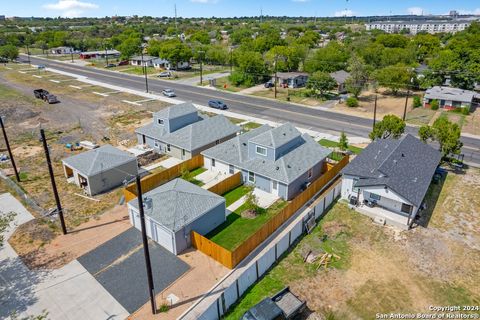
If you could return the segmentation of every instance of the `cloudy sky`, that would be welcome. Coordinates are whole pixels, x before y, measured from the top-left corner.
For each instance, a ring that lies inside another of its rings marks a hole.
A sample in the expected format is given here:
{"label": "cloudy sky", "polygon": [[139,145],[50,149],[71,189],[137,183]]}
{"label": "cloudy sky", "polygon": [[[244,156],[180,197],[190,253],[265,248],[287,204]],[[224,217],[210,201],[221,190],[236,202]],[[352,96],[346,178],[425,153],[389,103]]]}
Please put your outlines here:
{"label": "cloudy sky", "polygon": [[405,0],[401,1],[359,0],[225,0],[180,0],[176,1],[168,0],[78,0],[33,0],[13,1],[1,0],[5,1],[0,10],[0,14],[8,16],[44,16],[55,17],[59,16],[68,17],[90,16],[99,17],[117,15],[130,15],[173,16],[175,2],[177,6],[178,16],[191,17],[213,17],[250,16],[259,15],[262,9],[264,15],[287,16],[348,16],[355,15],[359,16],[374,15],[405,14],[444,14],[452,10],[456,10],[462,13],[469,13],[480,14],[480,1],[464,0],[451,1],[439,0],[417,1]]}

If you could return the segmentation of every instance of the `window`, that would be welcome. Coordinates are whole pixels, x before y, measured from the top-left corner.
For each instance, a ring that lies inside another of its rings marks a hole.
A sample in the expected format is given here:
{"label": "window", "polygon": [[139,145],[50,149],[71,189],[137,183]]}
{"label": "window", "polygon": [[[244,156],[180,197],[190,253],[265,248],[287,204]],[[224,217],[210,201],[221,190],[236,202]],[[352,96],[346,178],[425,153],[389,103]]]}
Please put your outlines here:
{"label": "window", "polygon": [[370,199],[377,201],[379,201],[381,198],[381,196],[374,193],[370,193]]}
{"label": "window", "polygon": [[155,141],[154,144],[155,148],[159,148],[159,145],[158,141]]}
{"label": "window", "polygon": [[234,166],[233,165],[229,165],[229,172],[230,174],[234,174]]}
{"label": "window", "polygon": [[357,186],[356,188],[356,184],[357,184],[359,179],[358,178],[354,178],[353,180],[352,187],[353,187],[352,191],[358,193],[360,189]]}
{"label": "window", "polygon": [[212,167],[215,167],[216,163],[215,159],[211,159],[211,163]]}
{"label": "window", "polygon": [[170,152],[171,151],[171,147],[170,144],[167,144],[167,152]]}
{"label": "window", "polygon": [[309,179],[312,178],[313,174],[313,169],[312,168],[308,170],[308,177]]}
{"label": "window", "polygon": [[164,120],[162,119],[158,119],[158,124],[163,125],[164,124]]}
{"label": "window", "polygon": [[408,204],[402,203],[401,210],[401,211],[405,213],[410,214],[412,210],[412,206]]}
{"label": "window", "polygon": [[278,188],[278,182],[273,180],[272,181],[272,188],[273,190],[277,190]]}
{"label": "window", "polygon": [[182,156],[185,156],[185,149],[182,149]]}
{"label": "window", "polygon": [[252,183],[256,182],[255,181],[255,174],[252,172],[248,172],[248,181]]}
{"label": "window", "polygon": [[266,156],[267,154],[267,149],[263,147],[259,146],[256,146],[256,153],[261,155]]}

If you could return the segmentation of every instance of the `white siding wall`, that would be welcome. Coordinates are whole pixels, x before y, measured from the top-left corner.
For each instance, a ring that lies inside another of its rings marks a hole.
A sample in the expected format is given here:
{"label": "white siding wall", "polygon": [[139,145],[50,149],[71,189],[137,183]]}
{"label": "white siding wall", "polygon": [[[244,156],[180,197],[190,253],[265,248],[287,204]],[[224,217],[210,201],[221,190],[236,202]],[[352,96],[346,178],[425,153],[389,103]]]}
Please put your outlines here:
{"label": "white siding wall", "polygon": [[342,178],[341,197],[343,199],[348,200],[348,197],[352,194],[353,190],[353,177],[344,175]]}
{"label": "white siding wall", "polygon": [[[214,172],[225,174],[229,174],[229,164],[224,163],[217,160],[215,160],[215,167],[212,167],[212,159],[210,158],[204,157],[204,168],[205,168]],[[235,173],[239,172],[238,168],[235,167],[234,169],[234,173]]]}

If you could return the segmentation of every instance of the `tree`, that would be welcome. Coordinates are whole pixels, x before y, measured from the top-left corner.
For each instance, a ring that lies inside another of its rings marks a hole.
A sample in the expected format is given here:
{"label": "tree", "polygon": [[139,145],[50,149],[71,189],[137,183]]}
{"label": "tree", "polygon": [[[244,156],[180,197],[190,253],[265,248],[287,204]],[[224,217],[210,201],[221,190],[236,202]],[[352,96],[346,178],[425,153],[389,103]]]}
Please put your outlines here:
{"label": "tree", "polygon": [[193,55],[192,49],[181,41],[177,39],[171,39],[173,40],[168,40],[161,42],[159,48],[158,53],[160,57],[169,61],[172,66],[176,67],[181,62],[189,62]]}
{"label": "tree", "polygon": [[414,95],[413,98],[413,108],[417,108],[422,106],[422,102],[420,96],[416,95]]}
{"label": "tree", "polygon": [[312,90],[316,95],[318,91],[320,96],[323,96],[325,92],[332,89],[336,87],[336,81],[327,73],[319,71],[316,72],[315,72],[308,78],[307,82],[306,87],[311,90]]}
{"label": "tree", "polygon": [[198,31],[191,35],[190,39],[190,42],[198,42],[205,45],[210,44],[210,37],[207,31]]}
{"label": "tree", "polygon": [[348,97],[346,100],[346,105],[351,108],[358,107],[359,104],[357,99],[354,97]]}
{"label": "tree", "polygon": [[121,57],[124,59],[128,59],[135,55],[140,53],[141,51],[141,41],[139,37],[131,37],[124,40],[119,46],[118,44],[117,48],[121,53]]}
{"label": "tree", "polygon": [[438,100],[434,99],[430,102],[430,106],[431,110],[438,110],[439,108],[439,104]]}
{"label": "tree", "polygon": [[406,88],[409,84],[413,76],[411,70],[404,65],[389,66],[378,70],[374,73],[374,77],[377,82],[382,86],[390,89],[394,95],[398,93],[399,89]]}
{"label": "tree", "polygon": [[342,131],[340,137],[338,145],[340,150],[345,151],[348,149],[348,139],[344,131]]}
{"label": "tree", "polygon": [[349,93],[353,94],[355,98],[358,98],[368,79],[368,72],[364,60],[359,56],[354,53],[348,61],[348,68],[350,75],[346,81],[346,88]]}
{"label": "tree", "polygon": [[451,154],[456,154],[460,153],[463,144],[460,140],[461,130],[458,124],[450,122],[446,117],[440,117],[435,120],[432,126],[424,125],[419,130],[419,135],[421,140],[425,142],[430,141],[437,141],[439,144],[439,149],[444,157],[445,157]]}
{"label": "tree", "polygon": [[369,135],[370,139],[374,140],[380,138],[380,139],[393,138],[398,139],[404,132],[406,124],[403,120],[398,117],[394,115],[385,115],[383,120],[376,123],[373,130]]}
{"label": "tree", "polygon": [[304,68],[307,72],[311,73],[316,71],[331,72],[337,71],[345,68],[349,55],[344,46],[342,46],[336,42],[332,40],[326,47],[318,49],[308,60],[305,64]]}
{"label": "tree", "polygon": [[19,52],[17,48],[13,45],[5,45],[0,47],[0,57],[2,57],[12,61],[18,58]]}
{"label": "tree", "polygon": [[259,53],[254,51],[234,50],[234,56],[236,63],[237,68],[236,69],[229,78],[235,86],[241,84],[249,86],[259,83],[264,80],[264,78],[268,76],[266,65],[263,56]]}
{"label": "tree", "polygon": [[252,186],[247,186],[248,190],[245,197],[245,201],[244,205],[243,205],[246,211],[249,211],[253,213],[257,213],[258,209],[258,199],[256,195],[254,193],[254,187]]}

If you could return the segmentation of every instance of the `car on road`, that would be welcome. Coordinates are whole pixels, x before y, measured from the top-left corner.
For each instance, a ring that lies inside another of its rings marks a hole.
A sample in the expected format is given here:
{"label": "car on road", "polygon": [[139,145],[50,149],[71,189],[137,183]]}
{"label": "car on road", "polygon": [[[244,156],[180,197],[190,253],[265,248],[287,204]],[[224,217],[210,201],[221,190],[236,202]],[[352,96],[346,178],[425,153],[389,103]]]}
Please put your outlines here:
{"label": "car on road", "polygon": [[34,92],[34,96],[39,99],[41,99],[50,104],[57,103],[59,102],[56,96],[52,94],[50,94],[47,90],[41,89],[35,89]]}
{"label": "car on road", "polygon": [[172,75],[173,74],[169,71],[163,71],[162,73],[161,71],[158,75],[158,77],[171,77]]}
{"label": "car on road", "polygon": [[108,63],[110,64],[106,64],[105,67],[106,68],[111,68],[116,67],[116,64],[112,63]]}
{"label": "car on road", "polygon": [[222,110],[226,110],[228,108],[226,104],[223,102],[219,100],[209,100],[208,102],[208,106],[214,108]]}
{"label": "car on road", "polygon": [[162,93],[163,95],[169,97],[176,97],[176,94],[174,90],[169,88],[167,88],[162,91]]}
{"label": "car on road", "polygon": [[265,88],[270,88],[274,86],[274,85],[273,81],[269,80],[271,81],[266,82],[264,85]]}

